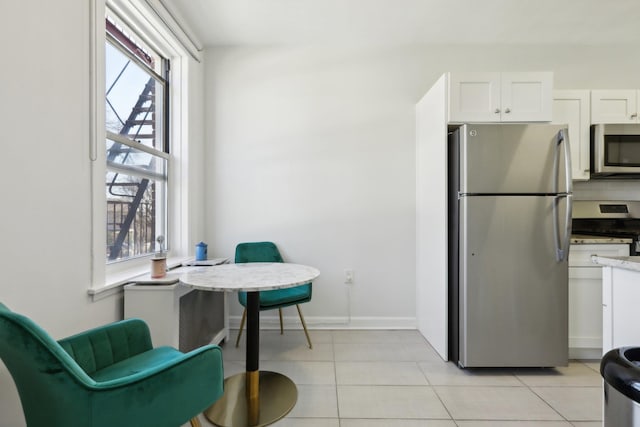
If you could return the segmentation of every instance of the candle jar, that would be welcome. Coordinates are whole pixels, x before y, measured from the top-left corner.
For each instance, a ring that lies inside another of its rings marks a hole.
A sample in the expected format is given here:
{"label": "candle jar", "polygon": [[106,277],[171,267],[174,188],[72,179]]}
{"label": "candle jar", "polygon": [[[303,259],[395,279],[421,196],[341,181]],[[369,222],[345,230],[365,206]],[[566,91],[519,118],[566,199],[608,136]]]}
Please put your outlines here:
{"label": "candle jar", "polygon": [[151,259],[152,264],[151,267],[151,278],[157,279],[162,278],[166,276],[167,266],[166,261],[166,257],[155,257]]}

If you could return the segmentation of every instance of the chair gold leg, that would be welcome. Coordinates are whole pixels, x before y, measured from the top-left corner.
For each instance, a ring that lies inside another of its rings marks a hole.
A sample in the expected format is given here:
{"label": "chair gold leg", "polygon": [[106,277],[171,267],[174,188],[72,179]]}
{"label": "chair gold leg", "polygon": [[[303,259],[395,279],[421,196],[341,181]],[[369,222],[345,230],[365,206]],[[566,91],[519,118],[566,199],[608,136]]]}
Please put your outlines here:
{"label": "chair gold leg", "polygon": [[279,308],[279,315],[280,327],[281,335],[283,335],[283,323],[282,308]]}
{"label": "chair gold leg", "polygon": [[312,344],[310,338],[305,321],[300,308],[299,305],[296,304],[296,306],[300,319],[302,323],[303,327],[308,343],[310,349],[312,349]]}
{"label": "chair gold leg", "polygon": [[245,308],[242,315],[240,327],[237,338],[235,346],[236,348],[240,345],[239,344],[242,333],[245,321],[246,321],[246,315],[247,311],[246,308]]}
{"label": "chair gold leg", "polygon": [[201,424],[198,418],[199,417],[195,417],[190,420],[191,427],[201,427]]}

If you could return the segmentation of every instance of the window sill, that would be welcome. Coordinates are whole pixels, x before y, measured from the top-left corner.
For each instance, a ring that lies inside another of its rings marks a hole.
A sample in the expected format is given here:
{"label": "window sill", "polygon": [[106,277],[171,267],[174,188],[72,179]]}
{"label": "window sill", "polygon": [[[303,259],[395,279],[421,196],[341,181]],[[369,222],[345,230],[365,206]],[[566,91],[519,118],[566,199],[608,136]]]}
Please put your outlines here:
{"label": "window sill", "polygon": [[[116,273],[109,274],[106,279],[106,283],[102,286],[98,286],[88,289],[88,293],[91,297],[93,302],[97,301],[116,294],[122,292],[124,285],[135,282],[135,278],[145,275],[149,273],[149,267],[148,266],[141,266]],[[170,270],[180,266],[191,258],[172,257],[167,259],[167,269]]]}

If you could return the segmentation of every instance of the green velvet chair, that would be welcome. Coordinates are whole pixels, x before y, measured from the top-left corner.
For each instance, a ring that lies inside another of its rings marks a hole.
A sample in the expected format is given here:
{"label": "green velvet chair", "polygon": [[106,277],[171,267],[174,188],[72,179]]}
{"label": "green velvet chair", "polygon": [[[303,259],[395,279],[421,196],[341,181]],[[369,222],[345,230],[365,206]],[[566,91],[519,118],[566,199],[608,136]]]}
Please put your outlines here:
{"label": "green velvet chair", "polygon": [[128,319],[89,330],[56,342],[42,329],[28,318],[12,311],[0,303],[0,357],[10,372],[17,388],[28,427],[145,427],[178,427],[191,420],[191,426],[201,426],[196,416],[223,395],[223,370],[221,349],[217,346],[209,345],[184,353],[170,347],[152,347],[148,326],[141,319]]}
{"label": "green velvet chair", "polygon": [[[297,309],[305,334],[309,348],[313,348],[310,338],[299,304],[310,301],[312,296],[312,287],[311,283],[305,284],[289,288],[265,291],[260,291],[260,311],[270,310],[278,308],[279,312],[280,330],[282,335],[283,329],[282,308],[288,306],[295,305]],[[235,259],[235,263],[260,262],[284,262],[282,257],[276,245],[271,242],[247,242],[236,245]],[[246,292],[239,292],[238,297],[240,303],[244,308],[243,314],[239,331],[236,342],[236,347],[238,347],[240,339],[246,318]]]}

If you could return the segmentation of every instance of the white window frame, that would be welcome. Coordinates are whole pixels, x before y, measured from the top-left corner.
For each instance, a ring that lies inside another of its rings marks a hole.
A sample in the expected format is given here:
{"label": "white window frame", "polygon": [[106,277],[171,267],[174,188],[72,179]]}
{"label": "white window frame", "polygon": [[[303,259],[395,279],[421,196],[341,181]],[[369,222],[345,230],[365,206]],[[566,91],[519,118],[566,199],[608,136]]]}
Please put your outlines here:
{"label": "white window frame", "polygon": [[92,172],[92,269],[89,293],[95,300],[119,292],[121,287],[135,277],[149,272],[151,255],[108,264],[106,260],[106,197],[104,188],[106,168],[105,137],[105,45],[106,39],[105,14],[107,10],[132,29],[151,48],[170,61],[171,67],[169,102],[170,115],[169,136],[170,146],[168,188],[168,214],[167,231],[170,241],[168,265],[176,265],[189,254],[189,214],[186,205],[189,177],[185,162],[188,157],[187,129],[188,125],[188,69],[190,57],[200,62],[198,48],[191,44],[188,36],[180,33],[180,25],[171,20],[171,15],[153,0],[105,0],[91,0],[90,20],[91,24],[91,68],[90,107],[92,111],[90,127],[90,156]]}

